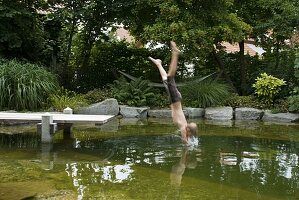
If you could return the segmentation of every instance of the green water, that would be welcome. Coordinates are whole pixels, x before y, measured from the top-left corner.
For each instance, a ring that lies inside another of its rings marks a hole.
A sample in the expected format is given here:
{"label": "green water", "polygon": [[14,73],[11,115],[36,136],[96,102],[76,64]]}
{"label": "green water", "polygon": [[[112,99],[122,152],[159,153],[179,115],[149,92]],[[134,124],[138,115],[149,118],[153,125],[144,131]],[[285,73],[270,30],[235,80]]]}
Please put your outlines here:
{"label": "green water", "polygon": [[103,126],[91,125],[76,125],[72,127],[73,138],[65,139],[62,132],[56,133],[53,145],[42,145],[36,131],[36,125],[8,127],[0,127],[0,199],[106,199],[172,199],[251,199],[299,199],[299,125],[281,124],[266,124],[258,122],[225,122],[197,121],[200,133],[198,146],[193,148],[185,148],[176,134],[176,129],[170,121],[153,119],[142,121],[117,119]]}

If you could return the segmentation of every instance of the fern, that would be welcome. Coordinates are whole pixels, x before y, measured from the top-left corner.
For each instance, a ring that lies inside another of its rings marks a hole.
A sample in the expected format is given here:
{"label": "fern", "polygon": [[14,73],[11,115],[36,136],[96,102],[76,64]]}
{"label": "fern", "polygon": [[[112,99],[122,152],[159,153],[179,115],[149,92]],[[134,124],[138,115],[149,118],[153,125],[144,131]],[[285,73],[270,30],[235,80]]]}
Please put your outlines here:
{"label": "fern", "polygon": [[113,84],[109,86],[112,92],[113,97],[117,99],[120,104],[125,104],[131,106],[149,106],[157,104],[160,98],[160,94],[159,93],[155,93],[153,88],[149,85],[149,81],[147,80],[142,80],[142,78],[141,77],[136,79],[129,82],[125,80],[122,76],[122,78],[115,80]]}

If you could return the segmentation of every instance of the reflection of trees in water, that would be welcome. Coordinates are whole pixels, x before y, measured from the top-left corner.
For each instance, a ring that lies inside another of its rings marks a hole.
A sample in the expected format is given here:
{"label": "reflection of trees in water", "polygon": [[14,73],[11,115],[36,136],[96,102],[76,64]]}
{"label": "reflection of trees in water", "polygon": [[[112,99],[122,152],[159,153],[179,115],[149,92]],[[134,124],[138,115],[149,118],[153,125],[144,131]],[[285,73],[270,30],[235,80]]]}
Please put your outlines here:
{"label": "reflection of trees in water", "polygon": [[[196,154],[196,159],[203,161],[198,163],[194,170],[186,170],[182,177],[188,176],[209,181],[253,191],[257,193],[273,195],[278,197],[289,196],[294,196],[299,189],[298,181],[299,173],[299,146],[298,142],[277,140],[262,138],[242,137],[232,136],[228,137],[210,136],[201,136],[201,153]],[[84,140],[78,141],[82,149],[96,150],[109,158],[102,162],[75,162],[77,161],[67,163],[65,170],[71,178],[74,186],[78,189],[79,194],[83,195],[88,194],[95,194],[90,190],[96,190],[91,183],[96,183],[113,186],[113,184],[128,183],[134,181],[136,177],[143,176],[142,172],[135,170],[135,167],[141,167],[159,171],[163,170],[169,174],[172,166],[180,160],[182,152],[176,150],[182,147],[180,139],[173,136],[166,136],[116,137],[109,139],[102,139]],[[0,134],[0,145],[4,148],[36,148],[40,146],[40,137],[35,134],[18,134],[12,135],[4,134]],[[54,149],[60,149],[56,145]],[[109,153],[113,151],[113,155]],[[59,156],[59,152],[55,155]]]}
{"label": "reflection of trees in water", "polygon": [[101,184],[106,185],[111,185],[119,183],[124,183],[129,182],[133,180],[133,174],[134,170],[131,168],[133,164],[120,164],[110,165],[107,163],[92,162],[88,163],[72,163],[67,163],[65,170],[70,177],[71,177],[73,182],[73,186],[77,188],[78,195],[78,199],[87,198],[91,197],[95,198],[94,194],[104,195],[104,192],[99,193],[99,189],[101,189],[97,187]]}
{"label": "reflection of trees in water", "polygon": [[21,133],[19,134],[0,134],[0,144],[2,148],[36,148],[40,146],[40,136],[36,134],[27,134]]}
{"label": "reflection of trees in water", "polygon": [[[221,137],[223,138],[215,137],[209,138],[205,138],[202,146],[203,152],[212,155],[209,157],[205,156],[205,160],[200,170],[206,171],[202,174],[205,178],[210,179],[231,185],[236,185],[241,188],[247,189],[250,188],[258,193],[263,193],[271,191],[271,195],[276,195],[280,196],[287,195],[295,195],[298,188],[298,177],[299,173],[298,166],[299,162],[298,155],[298,148],[294,142],[265,139],[240,138],[236,137],[232,138]],[[214,161],[215,159],[220,161],[220,164]],[[218,148],[213,148],[213,146]]]}

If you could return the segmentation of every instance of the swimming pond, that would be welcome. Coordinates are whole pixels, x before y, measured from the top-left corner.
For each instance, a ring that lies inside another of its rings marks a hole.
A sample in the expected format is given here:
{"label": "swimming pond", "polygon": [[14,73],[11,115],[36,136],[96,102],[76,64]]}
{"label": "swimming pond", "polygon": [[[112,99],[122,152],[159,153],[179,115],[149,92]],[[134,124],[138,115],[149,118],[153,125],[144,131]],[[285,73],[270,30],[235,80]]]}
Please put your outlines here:
{"label": "swimming pond", "polygon": [[248,121],[236,121],[216,122],[200,120],[195,121],[199,127],[199,146],[187,148],[182,145],[175,126],[168,120],[157,119],[137,120],[116,119],[102,126],[92,125],[77,125],[72,128],[73,138],[63,138],[63,133],[59,132],[55,135],[53,144],[40,144],[40,135],[36,135],[36,125],[29,125],[0,128],[0,199],[20,199],[24,198],[39,199],[299,199],[299,124],[279,124]]}

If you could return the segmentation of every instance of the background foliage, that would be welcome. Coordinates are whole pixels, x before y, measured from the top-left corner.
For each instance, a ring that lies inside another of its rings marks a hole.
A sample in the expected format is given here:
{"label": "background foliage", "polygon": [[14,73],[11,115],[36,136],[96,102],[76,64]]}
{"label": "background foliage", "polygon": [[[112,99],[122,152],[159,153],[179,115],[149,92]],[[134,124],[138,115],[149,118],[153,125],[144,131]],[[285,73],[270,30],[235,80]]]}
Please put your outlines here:
{"label": "background foliage", "polygon": [[155,89],[150,86],[149,85],[149,81],[147,80],[143,80],[142,77],[139,78],[135,80],[128,81],[123,77],[119,79],[114,81],[114,84],[110,85],[111,93],[112,91],[112,96],[117,99],[120,104],[123,104],[131,106],[149,106],[154,107],[158,106],[160,107],[164,107],[164,105],[168,105],[168,97],[166,96],[162,96],[158,89]]}
{"label": "background foliage", "polygon": [[[291,93],[291,96],[288,97],[289,109],[289,111],[294,112],[299,112],[299,84],[297,81],[297,85],[296,83],[294,89]],[[298,53],[295,62],[294,61],[295,76],[297,79],[298,82],[299,80],[299,55]]]}
{"label": "background foliage", "polygon": [[193,82],[191,81],[189,82],[181,88],[181,92],[183,97],[183,101],[188,105],[194,107],[202,107],[204,108],[212,106],[222,105],[229,96],[231,94],[231,90],[228,85],[221,83],[215,81],[210,79],[208,79],[198,82]]}
{"label": "background foliage", "polygon": [[[191,76],[201,77],[217,71],[217,79],[226,84],[237,94],[241,96],[248,96],[254,92],[251,86],[258,75],[264,72],[285,80],[288,84],[279,94],[278,99],[284,99],[291,95],[290,100],[294,106],[297,98],[294,93],[290,94],[298,84],[298,80],[295,76],[294,63],[298,47],[294,36],[298,35],[299,19],[299,2],[295,0],[240,0],[236,1],[230,0],[201,1],[195,0],[109,0],[105,1],[97,0],[53,0],[49,1],[41,0],[33,1],[19,0],[1,0],[0,5],[0,57],[11,59],[25,60],[46,68],[57,76],[60,86],[78,93],[87,93],[93,90],[104,90],[118,78],[120,70],[137,77],[156,82],[161,81],[158,72],[147,59],[149,55],[157,58],[161,58],[166,66],[170,59],[168,44],[170,40],[176,40],[183,52],[180,60],[177,80],[182,81]],[[135,39],[132,43],[119,42],[114,35],[116,29],[121,23]],[[265,53],[261,56],[248,56],[244,50],[244,44],[247,40],[264,49]],[[236,43],[239,47],[239,52],[232,54],[225,51],[223,42]],[[187,67],[192,63],[192,73]],[[155,46],[159,42],[159,47]]]}
{"label": "background foliage", "polygon": [[67,89],[61,88],[60,89],[57,93],[56,93],[49,96],[49,100],[51,105],[51,108],[56,111],[62,112],[64,109],[68,107],[74,110],[81,107],[88,105],[87,100],[84,95],[76,94],[75,92],[66,90]]}
{"label": "background foliage", "polygon": [[21,62],[14,60],[7,61],[3,59],[0,63],[0,108],[3,110],[9,109],[24,110],[36,110],[40,109],[44,106],[47,101],[48,96],[55,93],[58,87],[58,82],[56,76],[45,69],[39,66],[33,64]]}
{"label": "background foliage", "polygon": [[267,73],[262,73],[258,78],[257,76],[256,81],[253,85],[253,86],[255,89],[255,94],[260,98],[267,104],[272,105],[274,100],[276,96],[279,92],[280,91],[282,86],[287,84],[286,83],[284,80],[280,79],[277,78],[271,75],[265,74]]}

